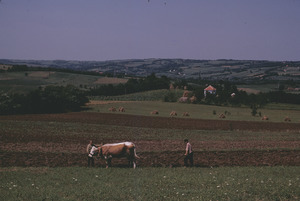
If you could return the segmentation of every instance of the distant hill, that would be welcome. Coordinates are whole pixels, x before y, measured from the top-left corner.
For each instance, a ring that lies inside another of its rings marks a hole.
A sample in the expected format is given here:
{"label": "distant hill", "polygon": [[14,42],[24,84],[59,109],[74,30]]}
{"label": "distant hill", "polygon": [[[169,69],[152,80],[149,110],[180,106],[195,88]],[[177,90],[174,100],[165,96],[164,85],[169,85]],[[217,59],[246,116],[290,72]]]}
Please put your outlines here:
{"label": "distant hill", "polygon": [[72,85],[81,89],[86,90],[100,85],[107,84],[113,84],[126,83],[128,79],[126,78],[118,78],[90,75],[69,73],[67,72],[45,71],[27,71],[25,72],[14,72],[0,73],[0,92],[4,91],[7,92],[17,92],[22,93],[31,91],[36,89],[40,87],[44,87],[49,85],[62,86]]}
{"label": "distant hill", "polygon": [[122,60],[100,61],[78,61],[56,60],[18,60],[0,59],[0,64],[9,65],[21,65],[57,68],[63,68],[75,70],[99,72],[100,73],[109,73],[113,75],[127,75],[144,77],[154,73],[158,76],[166,76],[170,78],[198,79],[213,80],[221,80],[250,82],[257,81],[275,81],[292,80],[296,82],[300,82],[300,61],[270,61],[248,60],[201,60],[179,59],[136,59]]}

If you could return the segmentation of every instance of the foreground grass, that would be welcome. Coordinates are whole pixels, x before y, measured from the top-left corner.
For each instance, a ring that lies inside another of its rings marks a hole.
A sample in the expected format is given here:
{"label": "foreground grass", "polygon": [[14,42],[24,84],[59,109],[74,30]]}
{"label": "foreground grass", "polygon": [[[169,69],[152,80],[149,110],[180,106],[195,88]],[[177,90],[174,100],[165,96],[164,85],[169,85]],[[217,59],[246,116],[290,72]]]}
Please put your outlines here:
{"label": "foreground grass", "polygon": [[105,169],[101,168],[81,168],[77,167],[63,168],[0,168],[0,200],[106,200],[298,200],[300,197],[300,184],[299,173],[300,167],[235,167],[213,168],[140,168],[136,169],[118,168]]}

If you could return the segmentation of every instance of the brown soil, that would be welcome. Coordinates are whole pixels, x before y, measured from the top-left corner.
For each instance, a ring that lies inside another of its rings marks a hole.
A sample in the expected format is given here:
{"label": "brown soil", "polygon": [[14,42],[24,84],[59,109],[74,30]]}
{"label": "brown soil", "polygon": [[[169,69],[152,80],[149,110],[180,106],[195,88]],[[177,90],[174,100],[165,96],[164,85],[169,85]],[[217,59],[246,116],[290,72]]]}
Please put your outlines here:
{"label": "brown soil", "polygon": [[[0,116],[0,121],[7,120],[49,121],[89,123],[125,126],[153,128],[180,129],[219,130],[241,130],[262,131],[264,130],[272,132],[283,131],[300,131],[300,124],[296,123],[247,122],[243,121],[213,120],[190,119],[176,118],[169,118],[146,116],[138,116],[122,114],[114,114],[90,113],[74,113],[42,115],[30,115]],[[195,151],[194,158],[196,166],[204,167],[219,166],[261,166],[266,165],[270,166],[281,165],[300,166],[300,145],[299,141],[210,141],[208,142],[194,142],[193,147],[201,147],[203,151]],[[41,135],[35,137],[33,142],[32,136],[22,136],[22,143],[16,139],[11,139],[6,135],[0,133],[0,167],[15,166],[47,166],[51,167],[64,166],[87,166],[87,158],[85,150],[87,139],[80,137],[71,140],[66,138],[45,138]],[[140,157],[138,160],[138,166],[143,167],[156,167],[183,166],[183,158],[175,162],[183,153],[182,149],[183,145],[182,141],[172,140],[157,141],[155,140],[139,140],[134,142],[137,147],[137,152]],[[125,167],[127,163],[126,159],[112,159],[113,166]],[[101,159],[95,158],[95,162],[96,166],[105,167],[105,162]],[[275,146],[277,150],[272,150]]]}
{"label": "brown soil", "polygon": [[36,120],[43,121],[50,121],[73,122],[91,123],[111,125],[128,126],[136,127],[157,128],[180,129],[205,130],[244,130],[259,131],[263,130],[272,131],[300,131],[300,123],[294,123],[280,122],[282,123],[274,122],[265,122],[243,121],[219,120],[191,119],[177,118],[173,118],[146,116],[139,116],[123,114],[99,113],[85,112],[87,113],[75,113],[53,114],[32,115],[0,116],[0,120],[5,119],[21,120],[36,121]]}

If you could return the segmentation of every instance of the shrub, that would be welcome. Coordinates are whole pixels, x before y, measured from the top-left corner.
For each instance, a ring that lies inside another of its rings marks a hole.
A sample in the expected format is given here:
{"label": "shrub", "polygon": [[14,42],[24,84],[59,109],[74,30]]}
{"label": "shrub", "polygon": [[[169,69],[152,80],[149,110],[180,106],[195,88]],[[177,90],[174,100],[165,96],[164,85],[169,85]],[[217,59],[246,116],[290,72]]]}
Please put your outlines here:
{"label": "shrub", "polygon": [[168,92],[167,93],[164,97],[163,100],[165,102],[176,102],[177,100],[176,94],[174,92],[170,91]]}
{"label": "shrub", "polygon": [[6,114],[14,114],[37,113],[58,113],[72,111],[78,111],[83,105],[89,101],[84,92],[80,90],[73,86],[68,86],[64,87],[60,86],[48,86],[44,88],[45,89],[40,88],[26,95],[14,94],[7,94],[1,93],[0,98],[0,113],[5,115]]}

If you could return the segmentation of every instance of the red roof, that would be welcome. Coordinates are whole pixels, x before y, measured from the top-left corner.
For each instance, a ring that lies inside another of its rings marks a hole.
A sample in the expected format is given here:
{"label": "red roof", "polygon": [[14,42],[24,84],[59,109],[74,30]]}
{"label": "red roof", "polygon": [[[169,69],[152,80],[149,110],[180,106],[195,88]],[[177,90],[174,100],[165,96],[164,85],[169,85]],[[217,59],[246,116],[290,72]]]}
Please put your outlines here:
{"label": "red roof", "polygon": [[208,91],[215,91],[217,89],[212,86],[210,84],[208,87],[203,90]]}

